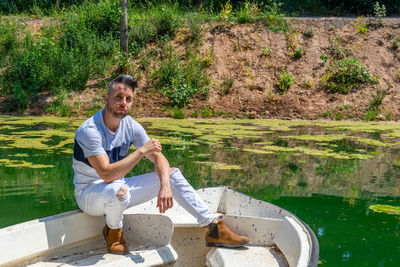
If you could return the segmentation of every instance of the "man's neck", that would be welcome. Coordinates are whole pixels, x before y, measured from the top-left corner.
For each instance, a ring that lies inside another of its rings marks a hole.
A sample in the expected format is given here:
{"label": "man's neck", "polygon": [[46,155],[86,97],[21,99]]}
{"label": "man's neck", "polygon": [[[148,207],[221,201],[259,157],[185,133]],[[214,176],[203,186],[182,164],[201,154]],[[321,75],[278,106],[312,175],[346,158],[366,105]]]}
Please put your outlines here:
{"label": "man's neck", "polygon": [[120,123],[120,119],[115,118],[112,114],[107,111],[105,107],[103,110],[103,117],[104,123],[107,128],[113,132],[116,132],[118,128]]}

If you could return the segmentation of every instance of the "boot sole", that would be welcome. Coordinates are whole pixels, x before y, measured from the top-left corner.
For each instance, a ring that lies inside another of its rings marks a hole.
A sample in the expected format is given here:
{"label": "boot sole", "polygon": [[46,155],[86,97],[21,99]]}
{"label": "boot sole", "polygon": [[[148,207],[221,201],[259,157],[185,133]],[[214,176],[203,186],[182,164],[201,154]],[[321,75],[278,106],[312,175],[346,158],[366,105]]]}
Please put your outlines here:
{"label": "boot sole", "polygon": [[247,241],[245,242],[233,244],[216,243],[212,243],[206,242],[206,247],[221,247],[232,248],[236,248],[244,246],[250,243]]}

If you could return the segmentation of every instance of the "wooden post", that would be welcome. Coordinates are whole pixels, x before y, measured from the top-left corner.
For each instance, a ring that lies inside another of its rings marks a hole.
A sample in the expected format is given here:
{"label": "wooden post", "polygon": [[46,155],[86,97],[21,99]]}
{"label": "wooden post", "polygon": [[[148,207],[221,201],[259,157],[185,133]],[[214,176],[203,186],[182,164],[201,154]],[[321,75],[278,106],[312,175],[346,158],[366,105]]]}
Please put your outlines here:
{"label": "wooden post", "polygon": [[128,27],[127,8],[127,0],[120,0],[120,5],[122,12],[120,26],[120,46],[121,50],[127,54],[128,52]]}

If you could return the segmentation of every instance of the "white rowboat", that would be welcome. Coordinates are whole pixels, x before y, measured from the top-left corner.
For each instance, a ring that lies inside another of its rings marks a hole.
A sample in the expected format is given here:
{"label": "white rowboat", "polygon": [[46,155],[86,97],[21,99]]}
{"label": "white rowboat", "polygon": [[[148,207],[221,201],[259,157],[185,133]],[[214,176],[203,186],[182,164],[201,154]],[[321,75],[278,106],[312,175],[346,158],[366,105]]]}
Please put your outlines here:
{"label": "white rowboat", "polygon": [[205,228],[198,225],[195,218],[175,202],[174,207],[166,212],[166,215],[159,215],[155,199],[126,210],[124,218],[124,236],[130,248],[129,254],[117,255],[107,253],[105,242],[102,236],[102,229],[105,224],[104,216],[99,217],[89,216],[78,210],[31,221],[0,229],[0,266],[11,266],[161,266],[263,266],[318,266],[319,243],[310,228],[293,214],[275,205],[252,198],[227,187],[217,187],[196,190],[214,213],[222,214],[225,224],[235,233],[248,236],[251,240],[251,245],[235,249],[205,247]]}

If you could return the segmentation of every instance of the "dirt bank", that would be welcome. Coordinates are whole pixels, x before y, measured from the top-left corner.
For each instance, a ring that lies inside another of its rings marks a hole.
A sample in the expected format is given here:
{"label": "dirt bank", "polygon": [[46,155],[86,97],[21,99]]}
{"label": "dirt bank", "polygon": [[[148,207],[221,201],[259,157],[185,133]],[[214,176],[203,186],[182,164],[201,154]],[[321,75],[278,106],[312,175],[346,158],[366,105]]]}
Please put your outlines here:
{"label": "dirt bank", "polygon": [[[364,33],[356,33],[362,26],[362,20],[355,18],[297,18],[288,20],[292,28],[286,33],[275,33],[260,24],[231,24],[222,22],[202,25],[203,34],[200,52],[203,57],[211,56],[210,63],[206,70],[211,80],[211,91],[205,96],[198,93],[184,110],[186,116],[202,116],[211,112],[202,112],[207,109],[212,111],[213,116],[261,118],[314,119],[326,118],[363,120],[366,116],[368,105],[376,94],[378,88],[386,94],[376,116],[376,120],[400,120],[400,48],[394,44],[396,37],[400,36],[400,18],[386,19],[383,28],[373,24],[367,25],[368,30]],[[321,82],[330,62],[341,55],[348,58],[357,58],[374,77],[379,76],[379,84],[367,84],[357,88],[346,94],[328,92]],[[158,92],[148,89],[151,84],[149,77],[141,75],[140,85],[136,95],[138,103],[133,112],[138,117],[157,117],[172,116],[171,108],[168,108],[168,100]],[[75,102],[79,99],[79,108],[89,110],[101,105],[101,96],[104,92],[104,84],[91,82],[86,90],[70,98]],[[276,86],[282,69],[293,75],[293,85],[284,93],[278,91]],[[29,114],[41,114],[46,102],[41,100],[32,104]],[[177,51],[184,50],[185,44],[179,36],[172,42]],[[291,46],[304,48],[300,57],[295,58]],[[140,68],[139,61],[135,61],[136,67]]]}

